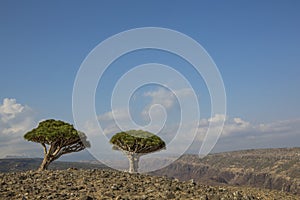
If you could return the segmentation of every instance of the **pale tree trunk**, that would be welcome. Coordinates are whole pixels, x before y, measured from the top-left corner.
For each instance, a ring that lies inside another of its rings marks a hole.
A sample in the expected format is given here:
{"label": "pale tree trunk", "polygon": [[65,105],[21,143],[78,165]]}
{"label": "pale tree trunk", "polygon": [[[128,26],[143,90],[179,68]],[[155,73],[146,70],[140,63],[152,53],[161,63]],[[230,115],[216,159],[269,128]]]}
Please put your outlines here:
{"label": "pale tree trunk", "polygon": [[51,145],[48,151],[47,148],[45,144],[42,144],[44,151],[44,158],[39,168],[38,167],[38,171],[40,171],[47,170],[49,165],[50,165],[51,162],[57,159],[56,155],[59,152],[54,152],[55,154],[53,154],[53,150],[54,148],[55,150],[54,146]]}
{"label": "pale tree trunk", "polygon": [[138,172],[139,166],[139,157],[141,157],[137,154],[134,154],[134,164],[133,162],[134,166],[133,167],[135,172]]}
{"label": "pale tree trunk", "polygon": [[43,160],[38,170],[39,171],[47,170],[50,163],[51,162],[48,156],[46,155]]}
{"label": "pale tree trunk", "polygon": [[47,169],[49,164],[50,164],[48,156],[47,148],[45,144],[43,143],[40,144],[43,146],[44,154],[44,158],[39,168],[38,167],[38,171],[42,171]]}
{"label": "pale tree trunk", "polygon": [[127,153],[127,157],[129,161],[129,173],[137,173],[138,171],[139,156],[140,157],[138,154],[134,153]]}

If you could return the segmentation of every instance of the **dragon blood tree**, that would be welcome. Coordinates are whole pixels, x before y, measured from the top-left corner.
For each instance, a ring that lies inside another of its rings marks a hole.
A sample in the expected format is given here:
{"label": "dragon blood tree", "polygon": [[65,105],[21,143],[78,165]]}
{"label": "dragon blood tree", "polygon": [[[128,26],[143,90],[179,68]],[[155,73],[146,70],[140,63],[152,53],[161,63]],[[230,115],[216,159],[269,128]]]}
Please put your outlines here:
{"label": "dragon blood tree", "polygon": [[38,170],[41,171],[47,169],[50,163],[60,157],[64,154],[81,151],[87,147],[90,147],[90,143],[88,142],[85,134],[81,132],[76,130],[72,125],[62,121],[58,120],[49,119],[39,123],[38,127],[26,133],[24,137],[26,140],[34,142],[39,143],[43,146],[44,152],[44,158]]}
{"label": "dragon blood tree", "polygon": [[113,149],[122,151],[127,157],[129,161],[129,171],[130,173],[134,173],[138,172],[138,168],[139,158],[143,155],[161,150],[166,148],[165,142],[159,137],[149,132],[141,130],[129,130],[129,131],[117,133],[111,138],[110,143],[113,144]]}

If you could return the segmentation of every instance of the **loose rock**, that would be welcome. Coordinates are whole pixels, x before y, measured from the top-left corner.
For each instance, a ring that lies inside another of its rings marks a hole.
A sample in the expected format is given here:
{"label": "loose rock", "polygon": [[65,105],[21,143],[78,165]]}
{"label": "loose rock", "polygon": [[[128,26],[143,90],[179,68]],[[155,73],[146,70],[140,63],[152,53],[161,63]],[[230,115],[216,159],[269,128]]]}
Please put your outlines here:
{"label": "loose rock", "polygon": [[251,188],[235,187],[225,187],[210,186],[198,184],[192,180],[183,182],[165,177],[161,177],[139,174],[130,174],[126,172],[122,172],[111,170],[84,170],[70,169],[66,170],[47,171],[39,172],[31,171],[15,173],[0,173],[0,199],[16,199],[20,200],[47,199],[56,199],[61,200],[66,199],[73,200],[110,200],[114,199],[125,200],[139,200],[174,199],[192,199],[213,200],[217,199],[222,200],[265,200],[278,199],[295,200],[300,198],[283,192]]}

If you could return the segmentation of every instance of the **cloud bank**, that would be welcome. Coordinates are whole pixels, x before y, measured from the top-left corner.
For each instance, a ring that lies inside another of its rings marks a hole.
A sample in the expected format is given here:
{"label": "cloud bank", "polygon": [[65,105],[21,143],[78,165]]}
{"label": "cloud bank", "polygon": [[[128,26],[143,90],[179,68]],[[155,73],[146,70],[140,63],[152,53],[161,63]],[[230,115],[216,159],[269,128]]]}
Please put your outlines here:
{"label": "cloud bank", "polygon": [[[184,135],[176,135],[177,128],[181,125],[186,135],[191,135],[196,131],[196,136],[193,143],[187,153],[198,153],[203,142],[209,126],[212,130],[217,126],[219,121],[226,120],[222,133],[213,151],[216,152],[243,149],[263,148],[300,146],[300,118],[296,119],[279,120],[266,123],[255,123],[237,116],[236,117],[220,115],[216,115],[209,118],[203,118],[198,121],[193,121],[181,124],[172,122],[165,125],[159,134],[168,144],[175,136],[184,144],[187,139]],[[12,98],[5,98],[0,105],[0,159],[8,155],[15,156],[30,156],[28,157],[42,156],[40,146],[24,140],[23,136],[26,132],[34,127],[37,123],[33,109],[26,105],[22,105]],[[103,133],[109,138],[114,134],[122,130],[115,123],[116,118],[121,121],[131,121],[124,108],[104,113],[98,116],[98,120],[103,130]],[[150,104],[146,105],[144,110],[141,110],[140,117],[145,116],[145,111],[154,104],[159,104],[166,107],[167,112],[173,109],[178,109],[176,106],[176,97],[168,91],[157,90],[157,91],[148,92],[143,94],[146,98],[151,98]],[[99,133],[98,124],[93,124],[86,121],[85,131],[89,136],[96,137]],[[179,94],[189,98],[190,92],[183,89]],[[198,124],[197,130],[191,128],[194,123]],[[133,128],[128,123],[127,130]],[[154,127],[155,130],[160,127]],[[156,114],[162,113],[158,111]]]}
{"label": "cloud bank", "polygon": [[26,156],[32,153],[32,152],[36,152],[37,148],[28,142],[23,139],[23,135],[35,125],[35,116],[34,112],[30,107],[26,105],[22,105],[16,102],[16,99],[9,98],[5,98],[0,106],[0,158],[8,156]]}
{"label": "cloud bank", "polygon": [[[241,149],[263,148],[300,146],[300,142],[299,138],[300,134],[300,119],[293,119],[281,120],[265,123],[257,123],[249,121],[238,116],[226,116],[218,114],[209,118],[203,118],[196,122],[192,121],[188,123],[167,123],[161,131],[160,135],[166,142],[170,141],[175,137],[184,142],[187,138],[183,135],[176,137],[176,131],[181,124],[183,131],[189,136],[194,132],[197,132],[193,143],[189,150],[189,153],[198,153],[207,133],[208,128],[215,129],[224,118],[226,119],[222,133],[213,151],[227,151]],[[172,111],[172,109],[176,109],[176,96],[171,92],[166,90],[158,89],[159,90],[147,92],[142,95],[146,98],[151,98],[150,103],[141,111],[140,115],[145,116],[149,114],[149,109],[151,106],[159,104],[167,111]],[[123,109],[115,110],[99,115],[98,119],[104,133],[108,138],[121,130],[115,122],[115,119],[122,120],[127,122],[130,121],[130,116],[127,116],[125,108]],[[96,134],[100,134],[97,128],[98,125],[88,124],[86,126],[86,131],[93,132]],[[182,89],[184,90],[177,91],[176,94],[181,95],[187,98],[191,95],[191,91]],[[198,123],[198,130],[192,129],[191,123]],[[127,130],[131,128],[130,123],[126,128]],[[157,116],[160,113],[158,109]]]}
{"label": "cloud bank", "polygon": [[[220,118],[225,117],[226,121],[221,135],[214,149],[215,152],[236,150],[243,149],[266,148],[270,148],[291,147],[300,146],[300,142],[299,138],[300,134],[300,118],[298,119],[279,120],[271,122],[265,123],[254,123],[246,120],[239,117],[219,116],[215,116],[209,119],[202,119],[199,126],[198,133],[198,138],[192,146],[191,151],[195,151],[201,143],[208,128],[210,122],[218,120]],[[214,128],[213,124],[211,128]]]}

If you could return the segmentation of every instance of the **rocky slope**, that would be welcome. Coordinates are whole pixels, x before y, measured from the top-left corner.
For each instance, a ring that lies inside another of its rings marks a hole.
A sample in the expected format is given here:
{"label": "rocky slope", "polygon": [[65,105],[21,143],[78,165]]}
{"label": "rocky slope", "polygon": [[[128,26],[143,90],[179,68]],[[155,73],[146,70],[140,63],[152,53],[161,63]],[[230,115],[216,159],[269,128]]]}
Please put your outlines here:
{"label": "rocky slope", "polygon": [[0,173],[0,199],[20,199],[24,200],[35,199],[77,199],[81,200],[96,199],[174,199],[192,199],[215,200],[247,200],[258,199],[262,200],[281,199],[299,199],[299,197],[289,194],[277,191],[273,191],[241,187],[214,186],[214,187],[197,184],[191,180],[186,182],[181,182],[175,179],[169,179],[165,177],[157,177],[148,175],[136,174],[132,174],[110,170],[102,170],[98,169],[88,170],[83,170],[69,169],[67,170],[38,172],[34,171],[6,173]]}
{"label": "rocky slope", "polygon": [[283,149],[269,149],[249,150],[223,153],[213,154],[207,156],[201,159],[195,155],[185,155],[175,162],[167,167],[153,173],[157,175],[165,175],[169,177],[175,177],[181,180],[186,180],[193,179],[198,182],[211,184],[214,185],[231,185],[250,186],[263,188],[274,189],[300,195],[300,148],[287,148]]}

